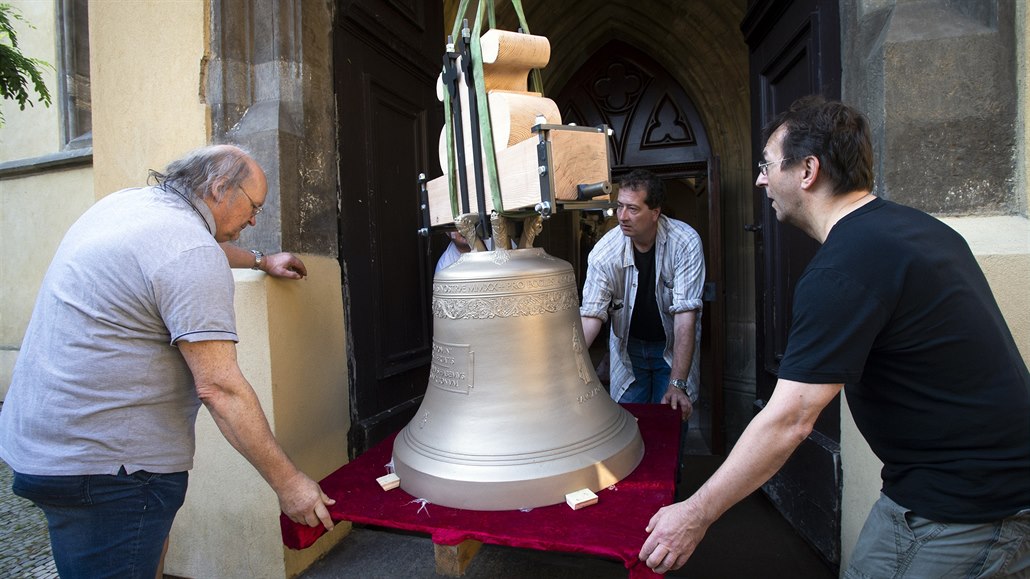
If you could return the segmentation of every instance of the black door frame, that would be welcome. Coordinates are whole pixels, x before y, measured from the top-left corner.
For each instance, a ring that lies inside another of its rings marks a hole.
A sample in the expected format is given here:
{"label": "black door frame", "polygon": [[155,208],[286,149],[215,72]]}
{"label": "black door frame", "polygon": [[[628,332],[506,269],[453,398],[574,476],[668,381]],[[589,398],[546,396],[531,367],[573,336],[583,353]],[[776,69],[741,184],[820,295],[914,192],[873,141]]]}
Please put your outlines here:
{"label": "black door frame", "polygon": [[420,235],[418,174],[438,175],[440,171],[435,152],[442,121],[442,105],[435,97],[435,82],[443,49],[442,4],[430,2],[398,3],[387,0],[338,1],[334,29],[334,83],[337,101],[340,190],[339,249],[345,305],[351,422],[347,448],[352,458],[407,424],[417,411],[428,384],[432,329],[431,300],[432,267],[429,241]]}
{"label": "black door frame", "polygon": [[[767,0],[753,3],[741,24],[750,52],[753,160],[761,160],[764,143],[760,132],[763,125],[799,97],[818,92],[829,99],[841,97],[840,25],[838,0]],[[813,432],[763,489],[791,525],[836,569],[840,561],[841,496],[843,476],[840,455],[840,402],[838,397],[821,413]],[[756,264],[756,412],[761,410],[772,394],[791,323],[793,290],[798,279],[819,245],[797,228],[778,223],[762,188],[754,188],[754,223],[746,229],[754,233]]]}

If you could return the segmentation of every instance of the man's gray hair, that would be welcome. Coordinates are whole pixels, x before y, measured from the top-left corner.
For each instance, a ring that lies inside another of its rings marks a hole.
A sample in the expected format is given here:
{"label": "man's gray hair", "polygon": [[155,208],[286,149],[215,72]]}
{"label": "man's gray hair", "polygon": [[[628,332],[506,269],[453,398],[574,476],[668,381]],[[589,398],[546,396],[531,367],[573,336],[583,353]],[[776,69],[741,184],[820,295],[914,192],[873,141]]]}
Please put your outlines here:
{"label": "man's gray hair", "polygon": [[224,186],[231,189],[240,186],[251,174],[251,167],[247,160],[249,156],[247,152],[237,146],[229,145],[213,145],[192,150],[181,158],[170,163],[163,173],[150,169],[149,179],[164,187],[171,187],[183,194],[189,194],[199,200],[211,196],[213,184],[224,180]]}

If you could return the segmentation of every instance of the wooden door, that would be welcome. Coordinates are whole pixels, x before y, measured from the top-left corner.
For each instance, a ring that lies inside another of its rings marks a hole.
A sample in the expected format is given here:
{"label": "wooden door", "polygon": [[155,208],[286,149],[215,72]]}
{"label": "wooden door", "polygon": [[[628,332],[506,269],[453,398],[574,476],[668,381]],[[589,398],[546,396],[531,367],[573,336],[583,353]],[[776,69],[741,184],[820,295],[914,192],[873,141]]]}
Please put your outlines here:
{"label": "wooden door", "polygon": [[441,3],[412,0],[363,0],[338,3],[334,38],[335,84],[338,110],[340,205],[340,255],[344,286],[352,428],[348,440],[352,457],[406,424],[417,410],[427,385],[432,330],[430,309],[432,266],[427,240],[418,236],[419,220],[418,174],[428,170],[432,176],[441,173],[435,152],[442,121],[442,107],[435,97],[435,81],[440,69],[444,45]]}
{"label": "wooden door", "polygon": [[[799,97],[818,92],[831,99],[840,97],[840,39],[837,0],[774,0],[753,3],[741,25],[749,45],[752,106],[753,161],[761,161],[764,144],[760,128]],[[754,233],[756,252],[756,296],[757,356],[756,411],[760,410],[772,394],[791,323],[793,292],[796,282],[818,247],[817,243],[798,229],[778,222],[763,189],[754,188],[755,222],[747,228]],[[839,564],[842,473],[840,461],[840,408],[838,397],[821,415],[812,433],[783,468],[763,489],[793,526],[835,567]]]}

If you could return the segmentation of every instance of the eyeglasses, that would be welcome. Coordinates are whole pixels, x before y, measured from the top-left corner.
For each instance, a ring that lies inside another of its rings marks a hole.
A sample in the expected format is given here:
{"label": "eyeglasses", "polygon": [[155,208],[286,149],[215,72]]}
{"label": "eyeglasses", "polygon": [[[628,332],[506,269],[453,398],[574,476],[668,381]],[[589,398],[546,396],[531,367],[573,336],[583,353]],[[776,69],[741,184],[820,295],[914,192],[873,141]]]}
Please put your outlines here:
{"label": "eyeglasses", "polygon": [[250,203],[252,207],[252,218],[255,217],[263,211],[263,207],[256,204],[249,196],[245,190],[242,186],[236,186],[245,196]]}
{"label": "eyeglasses", "polygon": [[793,160],[793,158],[784,158],[779,160],[760,163],[757,165],[760,173],[765,176],[768,176],[769,167],[773,165],[777,165],[783,162]]}

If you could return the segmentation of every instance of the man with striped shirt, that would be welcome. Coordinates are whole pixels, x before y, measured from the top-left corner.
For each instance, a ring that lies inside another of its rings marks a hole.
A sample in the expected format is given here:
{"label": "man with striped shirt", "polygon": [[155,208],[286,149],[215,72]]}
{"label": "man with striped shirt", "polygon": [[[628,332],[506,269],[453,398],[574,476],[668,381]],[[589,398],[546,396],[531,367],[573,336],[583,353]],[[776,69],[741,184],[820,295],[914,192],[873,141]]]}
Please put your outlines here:
{"label": "man with striped shirt", "polygon": [[580,312],[586,341],[591,345],[606,321],[611,319],[610,350],[610,396],[617,402],[669,404],[680,411],[684,420],[688,419],[699,396],[699,352],[701,333],[700,325],[705,266],[700,236],[688,225],[660,214],[666,191],[661,180],[648,171],[635,170],[620,182],[617,210],[619,226],[603,236],[590,252]]}

